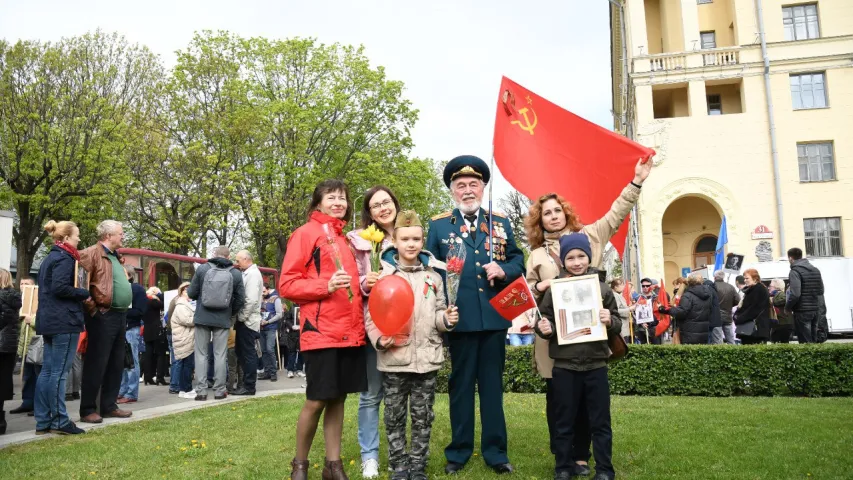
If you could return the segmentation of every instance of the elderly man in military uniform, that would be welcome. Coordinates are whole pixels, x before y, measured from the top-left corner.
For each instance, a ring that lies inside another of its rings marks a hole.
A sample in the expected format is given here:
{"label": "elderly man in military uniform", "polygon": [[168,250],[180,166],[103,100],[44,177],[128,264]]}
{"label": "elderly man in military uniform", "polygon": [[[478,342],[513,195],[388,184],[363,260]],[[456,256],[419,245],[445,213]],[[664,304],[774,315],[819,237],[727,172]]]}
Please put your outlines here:
{"label": "elderly man in military uniform", "polygon": [[454,331],[448,334],[452,370],[449,381],[452,440],[445,450],[446,462],[445,473],[453,474],[461,470],[473,454],[474,440],[475,384],[478,388],[482,428],[481,437],[481,453],[486,464],[498,473],[513,473],[507,454],[507,436],[503,405],[503,380],[506,333],[511,324],[496,312],[489,301],[507,285],[525,273],[523,253],[516,245],[509,221],[505,216],[495,213],[489,219],[489,213],[481,208],[483,194],[490,177],[489,168],[481,158],[466,155],[453,158],[444,169],[443,181],[450,188],[457,208],[432,218],[425,247],[441,261],[446,261],[451,242],[459,242],[467,251],[459,286],[457,305],[460,319]]}

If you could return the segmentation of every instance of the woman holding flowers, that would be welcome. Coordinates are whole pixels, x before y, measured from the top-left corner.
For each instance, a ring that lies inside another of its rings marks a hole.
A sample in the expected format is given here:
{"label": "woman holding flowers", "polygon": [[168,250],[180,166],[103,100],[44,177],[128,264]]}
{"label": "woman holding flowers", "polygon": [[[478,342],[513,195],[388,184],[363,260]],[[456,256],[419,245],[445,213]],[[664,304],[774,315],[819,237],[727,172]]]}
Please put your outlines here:
{"label": "woman holding flowers", "polygon": [[[355,256],[358,268],[360,286],[363,299],[363,307],[366,314],[369,292],[378,280],[381,271],[380,260],[380,252],[392,244],[394,226],[400,207],[398,199],[388,187],[377,185],[366,191],[363,197],[361,216],[361,228],[350,232],[347,236]],[[379,474],[379,408],[384,396],[382,375],[377,368],[377,352],[371,344],[366,349],[368,390],[361,393],[359,404],[358,427],[358,438],[361,450],[362,476],[367,479],[377,478]]]}
{"label": "woman holding flowers", "polygon": [[309,465],[308,455],[322,414],[324,418],[323,433],[325,441],[326,458],[322,476],[324,480],[347,480],[340,456],[346,394],[367,390],[364,315],[356,261],[342,232],[351,215],[352,209],[346,184],[339,180],[326,180],[318,184],[312,195],[307,222],[295,230],[289,239],[278,286],[281,297],[301,305],[300,347],[306,362],[306,399],[297,422],[296,456],[292,462],[291,480],[306,480]]}

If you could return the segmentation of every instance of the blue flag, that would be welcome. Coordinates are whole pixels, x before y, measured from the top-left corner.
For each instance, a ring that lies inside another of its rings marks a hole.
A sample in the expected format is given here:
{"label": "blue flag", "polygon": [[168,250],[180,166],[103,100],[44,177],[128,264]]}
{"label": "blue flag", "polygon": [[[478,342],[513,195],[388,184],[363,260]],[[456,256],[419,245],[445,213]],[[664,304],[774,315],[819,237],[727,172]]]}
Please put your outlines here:
{"label": "blue flag", "polygon": [[728,243],[727,232],[727,225],[726,216],[724,215],[721,225],[716,246],[716,254],[715,261],[714,272],[721,270],[723,267],[725,262],[724,259],[724,246]]}

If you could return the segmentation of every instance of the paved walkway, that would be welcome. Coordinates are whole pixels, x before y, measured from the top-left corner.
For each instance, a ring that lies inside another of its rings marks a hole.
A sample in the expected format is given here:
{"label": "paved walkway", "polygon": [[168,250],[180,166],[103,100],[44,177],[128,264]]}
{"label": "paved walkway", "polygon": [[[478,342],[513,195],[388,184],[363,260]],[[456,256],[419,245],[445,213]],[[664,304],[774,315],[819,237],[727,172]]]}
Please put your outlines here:
{"label": "paved walkway", "polygon": [[[259,380],[256,388],[257,392],[256,396],[230,396],[223,400],[213,400],[213,395],[211,390],[208,401],[202,402],[180,398],[176,395],[168,394],[168,386],[146,386],[140,383],[139,402],[121,406],[121,408],[133,411],[133,416],[127,419],[106,418],[102,424],[91,424],[79,423],[79,400],[65,402],[71,419],[81,428],[87,431],[112,425],[160,417],[166,415],[250,399],[288,393],[304,393],[304,379],[298,377],[291,379],[279,374],[279,380],[275,382]],[[35,419],[24,414],[10,415],[9,411],[20,405],[21,380],[20,374],[14,377],[15,389],[15,398],[5,402],[6,417],[8,424],[7,433],[0,436],[0,448],[12,445],[55,436],[51,435],[35,436]]]}

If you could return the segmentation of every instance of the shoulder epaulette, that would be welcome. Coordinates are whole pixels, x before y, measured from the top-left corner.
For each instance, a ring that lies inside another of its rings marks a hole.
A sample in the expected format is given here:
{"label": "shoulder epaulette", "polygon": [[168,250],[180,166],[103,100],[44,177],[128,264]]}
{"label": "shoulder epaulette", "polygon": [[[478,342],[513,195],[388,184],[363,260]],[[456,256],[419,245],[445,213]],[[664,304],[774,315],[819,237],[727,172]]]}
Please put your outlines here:
{"label": "shoulder epaulette", "polygon": [[434,221],[445,218],[449,217],[452,215],[452,211],[448,211],[431,217],[431,220]]}
{"label": "shoulder epaulette", "polygon": [[497,217],[506,219],[507,217],[504,213],[496,211],[494,211],[493,210],[492,215]]}

